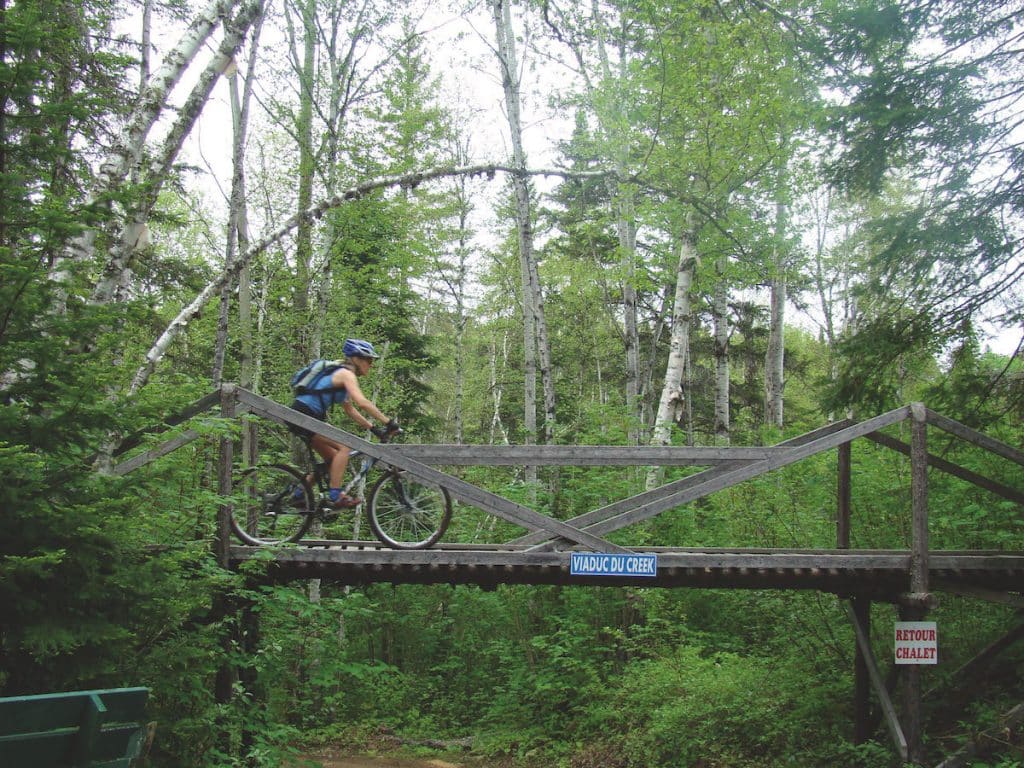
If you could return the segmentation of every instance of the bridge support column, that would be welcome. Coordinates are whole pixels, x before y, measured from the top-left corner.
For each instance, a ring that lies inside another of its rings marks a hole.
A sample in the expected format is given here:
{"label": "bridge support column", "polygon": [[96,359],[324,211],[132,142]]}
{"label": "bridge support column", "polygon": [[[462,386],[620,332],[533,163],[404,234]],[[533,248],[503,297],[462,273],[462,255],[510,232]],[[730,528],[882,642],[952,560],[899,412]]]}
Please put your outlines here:
{"label": "bridge support column", "polygon": [[[873,727],[870,706],[871,683],[869,674],[868,661],[859,645],[856,645],[854,664],[854,744],[863,744],[871,738]],[[864,598],[856,598],[851,601],[854,614],[863,629],[866,636],[870,638],[870,618],[871,600]]]}
{"label": "bridge support column", "polygon": [[[915,403],[911,405],[911,481],[912,529],[910,580],[911,598],[899,611],[901,619],[905,621],[919,621],[925,618],[930,598],[929,591],[929,557],[927,453],[927,411],[923,404]],[[922,668],[917,665],[907,665],[903,674],[904,723],[908,749],[908,762],[915,765],[923,765],[924,757],[922,723]]]}

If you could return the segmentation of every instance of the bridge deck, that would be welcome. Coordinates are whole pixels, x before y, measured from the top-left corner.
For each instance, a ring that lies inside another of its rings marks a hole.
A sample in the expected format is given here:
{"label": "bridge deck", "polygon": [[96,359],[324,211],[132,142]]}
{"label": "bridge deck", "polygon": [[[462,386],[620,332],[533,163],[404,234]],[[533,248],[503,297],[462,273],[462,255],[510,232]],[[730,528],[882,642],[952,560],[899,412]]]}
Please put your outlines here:
{"label": "bridge deck", "polygon": [[[786,589],[809,589],[845,596],[864,596],[891,602],[910,590],[911,551],[907,550],[842,550],[646,548],[641,551],[657,553],[656,577],[570,576],[570,551],[525,551],[525,547],[498,545],[488,547],[448,545],[426,551],[400,551],[388,549],[375,542],[309,541],[301,545],[269,550],[234,545],[230,551],[232,565],[273,555],[268,575],[275,580],[321,578],[347,584],[378,582],[431,584],[472,584],[489,587],[504,583],[609,586]],[[934,551],[929,554],[929,576],[934,589],[1016,592],[1024,591],[1024,552]]]}

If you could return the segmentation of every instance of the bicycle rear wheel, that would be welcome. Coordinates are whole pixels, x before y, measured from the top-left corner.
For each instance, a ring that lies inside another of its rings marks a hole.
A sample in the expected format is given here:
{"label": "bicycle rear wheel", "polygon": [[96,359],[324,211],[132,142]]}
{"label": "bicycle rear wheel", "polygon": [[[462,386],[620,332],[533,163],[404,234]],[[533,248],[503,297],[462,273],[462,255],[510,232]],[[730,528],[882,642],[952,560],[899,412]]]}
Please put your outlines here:
{"label": "bicycle rear wheel", "polygon": [[285,543],[298,541],[307,531],[314,517],[313,495],[304,475],[294,468],[283,464],[266,464],[248,468],[239,475],[236,486],[238,492],[232,509],[231,526],[236,536],[249,545],[265,545]]}
{"label": "bicycle rear wheel", "polygon": [[369,492],[367,501],[368,519],[372,530],[380,541],[395,549],[427,549],[441,539],[449,524],[453,513],[450,496],[445,489],[423,484],[402,472],[391,470],[378,479]]}

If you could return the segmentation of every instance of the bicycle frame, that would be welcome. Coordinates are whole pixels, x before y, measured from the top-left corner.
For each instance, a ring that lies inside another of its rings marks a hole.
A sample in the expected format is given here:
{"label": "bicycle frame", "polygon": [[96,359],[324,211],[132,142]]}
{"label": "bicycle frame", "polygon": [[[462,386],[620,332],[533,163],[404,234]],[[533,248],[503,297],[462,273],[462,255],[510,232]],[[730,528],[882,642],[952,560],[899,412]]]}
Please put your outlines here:
{"label": "bicycle frame", "polygon": [[[312,467],[313,485],[312,490],[319,492],[318,506],[329,491],[329,464],[320,457],[312,447],[311,442],[308,438],[305,442],[308,466]],[[378,462],[377,458],[369,456],[354,448],[349,454],[349,467],[353,466],[352,461],[361,460],[360,467],[343,487],[342,492],[347,494],[367,477],[369,473]]]}

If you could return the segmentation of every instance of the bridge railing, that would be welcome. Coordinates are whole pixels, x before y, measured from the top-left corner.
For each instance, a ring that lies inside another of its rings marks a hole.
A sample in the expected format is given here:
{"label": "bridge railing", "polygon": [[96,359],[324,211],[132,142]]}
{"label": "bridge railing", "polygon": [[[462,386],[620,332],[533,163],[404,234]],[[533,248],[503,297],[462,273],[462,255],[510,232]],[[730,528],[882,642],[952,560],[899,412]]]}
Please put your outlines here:
{"label": "bridge railing", "polygon": [[[927,428],[932,426],[1024,467],[1024,452],[914,403],[862,421],[841,420],[772,446],[742,447],[536,445],[502,446],[487,445],[379,444],[312,418],[231,384],[200,399],[147,434],[159,434],[220,406],[220,415],[233,418],[249,412],[284,425],[292,424],[314,430],[403,469],[427,483],[443,486],[457,499],[527,529],[527,533],[509,542],[532,551],[549,550],[564,542],[601,551],[624,551],[605,539],[608,534],[741,483],[835,448],[838,452],[836,532],[838,548],[850,547],[851,503],[851,443],[862,437],[911,458],[912,536],[911,544],[913,592],[927,593],[928,511],[927,469],[931,467],[960,478],[1005,499],[1024,505],[1024,493],[927,452]],[[641,466],[648,465],[701,466],[706,468],[695,474],[609,504],[561,522],[433,468],[441,464],[448,466],[488,465]],[[119,476],[155,460],[200,437],[200,431],[187,430],[112,467]],[[222,445],[223,490],[230,494],[230,468],[235,458],[229,441]],[[908,420],[912,423],[910,443],[891,437],[880,430]],[[138,433],[125,440],[114,454],[116,458],[139,446],[147,433]]]}

